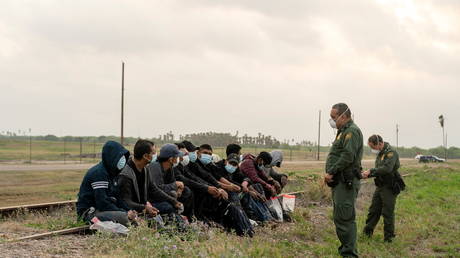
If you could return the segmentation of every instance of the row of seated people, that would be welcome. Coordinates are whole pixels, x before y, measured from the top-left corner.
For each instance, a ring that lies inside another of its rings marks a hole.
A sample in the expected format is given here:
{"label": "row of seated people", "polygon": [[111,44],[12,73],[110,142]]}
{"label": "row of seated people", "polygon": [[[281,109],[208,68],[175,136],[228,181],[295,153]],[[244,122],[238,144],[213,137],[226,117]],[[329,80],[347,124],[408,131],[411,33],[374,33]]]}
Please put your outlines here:
{"label": "row of seated people", "polygon": [[216,223],[237,234],[250,236],[254,234],[253,225],[272,221],[273,217],[266,204],[267,200],[279,194],[287,183],[287,176],[276,171],[273,167],[280,167],[282,162],[282,151],[260,152],[257,157],[251,154],[241,155],[241,145],[229,144],[226,149],[227,157],[217,162],[213,162],[213,149],[208,143],[197,147],[189,141],[163,145],[157,155],[155,144],[148,140],[139,139],[135,144],[133,155],[119,143],[110,141],[103,145],[101,162],[90,169],[84,177],[78,194],[77,209],[78,218],[88,223],[95,217],[102,221],[112,221],[128,226],[139,217],[150,219],[160,216],[179,218],[192,222],[199,220],[209,224]]}

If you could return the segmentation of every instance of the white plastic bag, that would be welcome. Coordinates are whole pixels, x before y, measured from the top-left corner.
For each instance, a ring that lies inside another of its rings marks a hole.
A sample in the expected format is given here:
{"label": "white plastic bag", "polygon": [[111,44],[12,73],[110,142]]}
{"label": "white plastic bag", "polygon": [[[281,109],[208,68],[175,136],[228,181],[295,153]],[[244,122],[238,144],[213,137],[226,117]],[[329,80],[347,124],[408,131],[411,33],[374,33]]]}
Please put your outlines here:
{"label": "white plastic bag", "polygon": [[91,230],[95,230],[112,233],[116,234],[120,234],[127,235],[129,231],[129,229],[123,225],[121,224],[110,221],[101,221],[96,217],[95,217],[90,221],[93,223],[90,227]]}
{"label": "white plastic bag", "polygon": [[283,220],[283,210],[280,202],[278,197],[272,197],[266,203],[271,213],[275,220],[282,222]]}
{"label": "white plastic bag", "polygon": [[281,196],[282,198],[282,207],[283,211],[288,212],[293,212],[295,208],[296,195],[289,195],[285,194]]}

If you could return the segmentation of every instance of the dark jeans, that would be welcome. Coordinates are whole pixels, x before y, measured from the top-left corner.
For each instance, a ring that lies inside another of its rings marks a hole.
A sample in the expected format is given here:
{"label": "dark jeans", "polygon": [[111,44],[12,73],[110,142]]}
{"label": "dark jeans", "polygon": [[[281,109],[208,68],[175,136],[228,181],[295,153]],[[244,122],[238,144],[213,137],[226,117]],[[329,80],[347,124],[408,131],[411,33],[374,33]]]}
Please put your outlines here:
{"label": "dark jeans", "polygon": [[174,213],[176,211],[174,206],[168,202],[157,202],[152,204],[155,208],[159,210],[159,214],[167,214]]}
{"label": "dark jeans", "polygon": [[188,218],[192,218],[194,215],[194,195],[192,191],[191,191],[189,187],[185,186],[184,191],[183,190],[181,197],[177,199],[180,202],[184,205],[184,211],[183,215],[187,217]]}
{"label": "dark jeans", "polygon": [[96,209],[95,216],[101,221],[112,221],[118,223],[119,223],[125,226],[129,226],[129,220],[127,214],[127,212],[119,211],[97,211]]}

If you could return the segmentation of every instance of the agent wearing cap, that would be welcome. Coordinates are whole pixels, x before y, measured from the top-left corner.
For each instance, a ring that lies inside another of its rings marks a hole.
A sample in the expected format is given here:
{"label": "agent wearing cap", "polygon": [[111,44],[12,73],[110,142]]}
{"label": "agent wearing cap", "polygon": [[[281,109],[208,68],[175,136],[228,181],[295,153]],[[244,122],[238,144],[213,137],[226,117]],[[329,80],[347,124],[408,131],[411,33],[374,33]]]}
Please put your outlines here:
{"label": "agent wearing cap", "polygon": [[155,184],[160,190],[168,196],[165,201],[165,194],[158,194],[151,196],[151,197],[154,202],[158,202],[167,201],[172,204],[175,208],[179,210],[183,209],[183,203],[179,202],[177,198],[181,197],[184,190],[184,186],[183,182],[177,181],[175,179],[174,172],[174,168],[180,163],[180,158],[183,154],[178,149],[176,145],[172,144],[166,144],[161,148],[156,162],[151,163],[147,168],[148,170],[149,180]]}

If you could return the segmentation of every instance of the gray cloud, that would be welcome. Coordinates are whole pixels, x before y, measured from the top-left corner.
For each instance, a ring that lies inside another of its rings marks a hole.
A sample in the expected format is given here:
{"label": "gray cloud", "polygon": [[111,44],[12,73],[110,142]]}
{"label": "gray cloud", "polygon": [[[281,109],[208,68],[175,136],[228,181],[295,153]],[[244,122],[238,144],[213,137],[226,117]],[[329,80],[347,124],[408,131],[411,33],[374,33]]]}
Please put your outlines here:
{"label": "gray cloud", "polygon": [[[340,101],[348,102],[365,134],[380,133],[393,142],[395,123],[401,124],[401,144],[408,146],[433,146],[441,144],[440,129],[436,119],[439,114],[446,114],[448,132],[460,131],[458,93],[460,37],[455,30],[460,24],[459,16],[460,6],[457,1],[330,1],[201,1],[3,1],[0,10],[0,85],[3,91],[0,100],[4,114],[1,130],[31,128],[37,133],[86,135],[115,134],[119,133],[120,61],[126,60],[126,114],[128,135],[150,137],[171,130],[177,134],[210,130],[255,133],[260,131],[282,139],[316,139],[318,109],[323,111],[323,142],[329,142],[333,135],[326,122],[331,105]],[[460,140],[452,133],[449,142],[460,146]]]}

